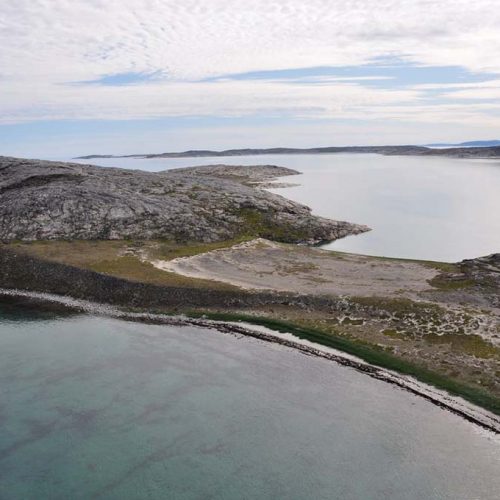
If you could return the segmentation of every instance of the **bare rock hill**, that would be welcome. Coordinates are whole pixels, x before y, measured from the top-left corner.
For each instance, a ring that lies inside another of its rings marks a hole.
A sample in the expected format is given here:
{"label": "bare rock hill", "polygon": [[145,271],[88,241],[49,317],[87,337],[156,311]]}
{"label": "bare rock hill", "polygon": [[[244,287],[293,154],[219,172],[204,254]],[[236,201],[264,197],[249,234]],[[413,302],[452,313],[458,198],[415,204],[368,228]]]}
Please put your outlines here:
{"label": "bare rock hill", "polygon": [[0,157],[0,239],[4,241],[54,239],[148,239],[165,238],[178,240],[210,242],[248,234],[283,241],[312,243],[331,240],[366,231],[368,227],[312,216],[309,208],[254,186],[257,181],[268,181],[274,177],[297,174],[294,170],[271,166],[239,167],[220,165],[173,170],[158,173],[57,162]]}

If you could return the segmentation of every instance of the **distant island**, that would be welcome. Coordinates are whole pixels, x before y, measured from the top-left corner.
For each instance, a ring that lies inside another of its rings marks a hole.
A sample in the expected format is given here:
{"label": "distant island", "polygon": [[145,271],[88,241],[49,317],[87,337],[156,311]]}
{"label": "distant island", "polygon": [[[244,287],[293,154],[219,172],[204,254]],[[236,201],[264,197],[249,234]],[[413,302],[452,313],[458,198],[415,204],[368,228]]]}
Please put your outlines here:
{"label": "distant island", "polygon": [[480,146],[479,143],[470,143],[466,146],[445,148],[435,149],[440,145],[434,145],[435,147],[408,145],[384,146],[357,146],[335,147],[295,148],[282,147],[274,148],[255,148],[233,149],[219,151],[207,150],[191,150],[180,152],[169,152],[154,154],[149,153],[125,155],[94,154],[77,157],[76,159],[123,158],[174,158],[197,157],[222,157],[256,155],[312,154],[325,154],[348,153],[394,155],[433,156],[445,156],[461,158],[500,158],[500,141],[490,141],[495,144]]}
{"label": "distant island", "polygon": [[432,147],[477,147],[481,148],[486,147],[495,147],[500,146],[500,140],[483,140],[481,141],[472,141],[464,142],[456,144],[450,143],[438,143],[428,144],[425,146]]}

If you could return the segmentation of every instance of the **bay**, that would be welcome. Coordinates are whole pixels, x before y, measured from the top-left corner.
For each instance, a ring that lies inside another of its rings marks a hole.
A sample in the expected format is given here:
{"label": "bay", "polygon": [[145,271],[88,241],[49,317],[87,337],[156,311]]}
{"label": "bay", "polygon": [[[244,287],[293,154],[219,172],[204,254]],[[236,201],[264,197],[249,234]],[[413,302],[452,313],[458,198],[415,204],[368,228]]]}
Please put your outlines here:
{"label": "bay", "polygon": [[183,499],[360,499],[495,499],[500,488],[500,442],[498,438],[414,395],[327,360],[308,356],[282,346],[201,328],[148,325],[89,315],[66,315],[4,301],[0,305],[0,499]]}
{"label": "bay", "polygon": [[275,193],[310,206],[315,214],[338,220],[345,220],[371,226],[372,232],[348,237],[324,246],[329,249],[370,255],[453,262],[500,252],[500,160],[490,160],[405,156],[386,156],[371,154],[326,154],[322,155],[273,155],[203,158],[147,159],[120,158],[91,160],[94,164],[157,171],[187,166],[221,163],[241,165],[272,164],[296,169],[304,174],[278,180],[300,185],[283,189],[272,189]]}

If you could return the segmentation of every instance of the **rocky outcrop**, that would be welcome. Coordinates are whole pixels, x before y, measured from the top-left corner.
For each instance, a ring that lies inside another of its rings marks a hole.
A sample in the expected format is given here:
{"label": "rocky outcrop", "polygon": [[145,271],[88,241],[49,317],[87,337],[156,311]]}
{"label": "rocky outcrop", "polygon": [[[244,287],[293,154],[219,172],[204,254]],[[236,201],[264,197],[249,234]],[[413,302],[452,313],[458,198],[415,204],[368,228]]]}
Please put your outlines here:
{"label": "rocky outcrop", "polygon": [[481,275],[486,275],[492,278],[500,279],[500,253],[490,254],[490,255],[473,259],[469,259],[463,260],[460,264],[464,271],[474,276]]}
{"label": "rocky outcrop", "polygon": [[245,234],[283,241],[316,243],[366,231],[367,227],[313,216],[307,207],[250,185],[261,179],[267,181],[272,177],[292,174],[297,172],[272,166],[248,167],[220,166],[173,170],[158,173],[66,163],[0,157],[0,239],[4,241],[52,239],[152,239],[163,238],[181,241],[217,241]]}
{"label": "rocky outcrop", "polygon": [[483,296],[489,297],[489,304],[500,309],[500,253],[496,253],[490,255],[473,259],[468,259],[463,261],[459,264],[463,273],[466,278],[475,284]]}
{"label": "rocky outcrop", "polygon": [[209,165],[197,166],[182,168],[178,168],[167,172],[173,174],[182,174],[188,176],[206,176],[231,180],[247,185],[266,185],[279,177],[287,176],[300,175],[298,171],[284,167],[269,165],[239,166],[220,164],[213,164]]}
{"label": "rocky outcrop", "polygon": [[452,301],[457,303],[474,305],[478,307],[495,308],[500,314],[500,253],[498,253],[476,258],[464,260],[455,264],[449,269],[444,270],[429,282],[440,291],[427,293],[427,297],[442,301]]}

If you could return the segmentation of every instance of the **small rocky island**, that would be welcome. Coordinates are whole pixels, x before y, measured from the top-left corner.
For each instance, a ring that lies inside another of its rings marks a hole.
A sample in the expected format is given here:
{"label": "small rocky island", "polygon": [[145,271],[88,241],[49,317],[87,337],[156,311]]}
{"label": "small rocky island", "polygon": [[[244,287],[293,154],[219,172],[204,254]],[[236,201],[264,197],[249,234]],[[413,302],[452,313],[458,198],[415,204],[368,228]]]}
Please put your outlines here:
{"label": "small rocky island", "polygon": [[277,177],[295,175],[300,173],[283,167],[269,166],[237,167],[221,165],[170,170],[157,173],[86,165],[0,157],[0,240],[53,240],[62,239],[105,240],[166,238],[181,241],[213,242],[245,235],[259,236],[286,242],[317,243],[367,231],[368,227],[312,216],[310,208],[258,188],[260,182],[268,182]]}

